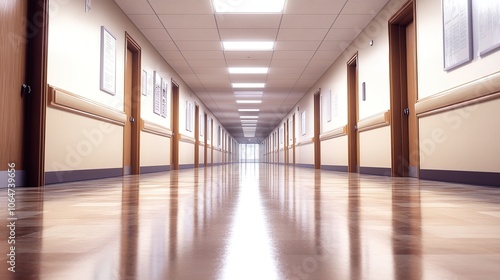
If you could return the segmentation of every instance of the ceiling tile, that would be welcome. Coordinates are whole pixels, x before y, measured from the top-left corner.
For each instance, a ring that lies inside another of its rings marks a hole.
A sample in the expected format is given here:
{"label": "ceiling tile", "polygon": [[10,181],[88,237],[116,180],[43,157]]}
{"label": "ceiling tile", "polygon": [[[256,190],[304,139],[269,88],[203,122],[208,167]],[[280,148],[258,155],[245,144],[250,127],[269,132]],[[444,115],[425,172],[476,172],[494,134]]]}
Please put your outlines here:
{"label": "ceiling tile", "polygon": [[279,28],[281,19],[281,14],[218,14],[215,16],[217,22],[218,28],[225,29],[247,28],[256,29],[275,29]]}
{"label": "ceiling tile", "polygon": [[152,29],[158,28],[159,29],[163,29],[163,27],[160,21],[156,15],[129,15],[129,17],[133,22],[139,29],[147,28]]}
{"label": "ceiling tile", "polygon": [[177,50],[177,47],[173,41],[151,41],[152,45],[154,46],[157,51],[168,51]]}
{"label": "ceiling tile", "polygon": [[346,4],[342,10],[342,14],[348,14],[352,15],[359,14],[364,14],[375,15],[386,5],[387,1],[385,0],[372,0],[368,1],[362,0],[349,0]]}
{"label": "ceiling tile", "polygon": [[195,28],[204,29],[216,28],[215,20],[213,15],[186,15],[158,15],[161,21],[167,29],[174,29]]}
{"label": "ceiling tile", "polygon": [[296,28],[300,29],[313,28],[330,28],[334,21],[337,15],[320,15],[316,14],[312,15],[300,15],[284,14],[283,19],[281,24],[281,28]]}
{"label": "ceiling tile", "polygon": [[285,14],[339,14],[346,0],[308,0],[310,1],[304,0],[288,0],[285,9]]}
{"label": "ceiling tile", "polygon": [[343,28],[360,29],[360,31],[366,27],[369,22],[373,19],[374,15],[339,15],[332,28]]}
{"label": "ceiling tile", "polygon": [[357,29],[343,28],[345,29],[330,29],[326,37],[325,36],[325,40],[330,41],[342,41],[350,43],[353,40],[360,34],[361,30]]}
{"label": "ceiling tile", "polygon": [[162,56],[164,58],[168,61],[169,60],[178,60],[183,59],[183,57],[182,53],[176,50],[172,51],[161,51],[159,52]]}
{"label": "ceiling tile", "polygon": [[170,41],[171,39],[169,35],[166,31],[165,29],[156,28],[154,29],[140,29],[140,30],[149,41]]}
{"label": "ceiling tile", "polygon": [[321,39],[316,41],[277,41],[275,46],[275,50],[280,51],[299,51],[316,50],[321,43]]}
{"label": "ceiling tile", "polygon": [[120,8],[128,15],[155,15],[155,13],[151,8],[147,0],[115,0],[115,1]]}
{"label": "ceiling tile", "polygon": [[328,29],[280,29],[278,36],[279,41],[283,40],[294,41],[300,40],[298,41],[319,41],[323,40],[328,31]]}
{"label": "ceiling tile", "polygon": [[225,50],[224,55],[227,60],[270,60],[273,56],[273,52],[271,51],[226,51]]}
{"label": "ceiling tile", "polygon": [[203,51],[215,51],[222,50],[222,46],[220,41],[216,40],[218,41],[177,41],[176,44],[180,51],[194,51],[198,50]]}
{"label": "ceiling tile", "polygon": [[222,41],[250,41],[254,40],[265,41],[275,41],[277,33],[278,33],[278,29],[254,29],[237,28],[233,29],[219,29],[220,37]]}
{"label": "ceiling tile", "polygon": [[311,59],[315,52],[316,51],[275,51],[273,56],[273,60],[275,59],[279,60],[280,59],[294,60],[295,59]]}
{"label": "ceiling tile", "polygon": [[220,40],[219,35],[216,29],[196,29],[168,29],[168,31],[174,41],[216,41]]}
{"label": "ceiling tile", "polygon": [[171,0],[147,0],[151,5],[157,14],[212,14],[213,12],[211,5],[211,1],[203,0],[183,0],[179,1]]}
{"label": "ceiling tile", "polygon": [[194,59],[219,59],[223,60],[224,56],[222,51],[182,51],[182,55],[183,55],[185,59],[189,60]]}

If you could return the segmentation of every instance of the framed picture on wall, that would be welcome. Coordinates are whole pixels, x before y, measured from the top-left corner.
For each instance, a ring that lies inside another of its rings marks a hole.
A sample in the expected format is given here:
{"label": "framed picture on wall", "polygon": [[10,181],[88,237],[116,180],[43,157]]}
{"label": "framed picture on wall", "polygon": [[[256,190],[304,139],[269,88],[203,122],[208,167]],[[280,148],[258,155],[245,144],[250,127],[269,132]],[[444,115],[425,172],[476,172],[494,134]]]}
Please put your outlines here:
{"label": "framed picture on wall", "polygon": [[193,130],[193,106],[192,102],[188,101],[186,101],[186,131],[192,132]]}
{"label": "framed picture on wall", "polygon": [[161,115],[161,105],[162,101],[161,98],[162,84],[162,80],[158,73],[154,70],[153,79],[153,112],[158,115]]}
{"label": "framed picture on wall", "polygon": [[101,26],[101,35],[100,58],[100,88],[101,90],[115,96],[116,90],[116,40],[114,36],[103,26]]}
{"label": "framed picture on wall", "polygon": [[306,113],[304,110],[301,114],[301,135],[306,135]]}
{"label": "framed picture on wall", "polygon": [[479,51],[480,56],[484,56],[500,48],[500,26],[499,22],[500,14],[500,1],[490,1],[478,0],[474,2],[473,8],[475,8],[475,12],[473,18],[474,22],[473,25],[477,26]]}
{"label": "framed picture on wall", "polygon": [[472,60],[472,33],[471,10],[471,4],[470,0],[442,0],[443,35],[444,69],[448,71],[464,64]]}
{"label": "framed picture on wall", "polygon": [[165,118],[167,117],[168,109],[167,105],[168,101],[168,81],[162,78],[161,81],[161,108],[160,113],[161,111],[161,116]]}

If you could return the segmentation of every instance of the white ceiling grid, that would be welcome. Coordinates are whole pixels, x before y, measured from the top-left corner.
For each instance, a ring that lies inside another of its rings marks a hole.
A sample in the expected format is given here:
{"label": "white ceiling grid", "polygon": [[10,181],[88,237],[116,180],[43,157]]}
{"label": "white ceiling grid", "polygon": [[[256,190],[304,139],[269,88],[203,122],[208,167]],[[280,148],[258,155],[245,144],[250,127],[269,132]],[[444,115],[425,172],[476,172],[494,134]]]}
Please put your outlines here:
{"label": "white ceiling grid", "polygon": [[[341,54],[344,46],[348,46],[389,0],[286,0],[284,12],[279,14],[215,14],[211,0],[114,0],[117,4],[139,29],[171,66],[196,94],[234,138],[241,143],[260,143],[277,125]],[[235,82],[266,82],[261,104],[237,104],[231,84]],[[224,51],[222,45],[222,41],[275,41],[274,51]],[[239,108],[260,108],[256,134],[249,139],[245,137],[240,121],[239,115],[255,115],[255,112],[238,112]],[[229,74],[227,67],[269,67],[268,74]]]}

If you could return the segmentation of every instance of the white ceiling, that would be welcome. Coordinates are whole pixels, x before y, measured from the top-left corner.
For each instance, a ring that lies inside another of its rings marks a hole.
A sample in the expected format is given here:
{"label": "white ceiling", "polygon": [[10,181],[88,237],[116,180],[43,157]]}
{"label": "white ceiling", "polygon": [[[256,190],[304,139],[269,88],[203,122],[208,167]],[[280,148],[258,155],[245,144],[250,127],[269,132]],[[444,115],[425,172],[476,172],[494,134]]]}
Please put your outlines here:
{"label": "white ceiling", "polygon": [[[283,14],[215,14],[211,0],[114,0],[118,5],[135,24],[163,57],[196,94],[235,139],[241,143],[260,143],[292,109],[337,58],[348,44],[356,37],[383,7],[389,0],[288,0]],[[261,104],[237,104],[231,82],[266,82]],[[229,41],[268,40],[276,42],[274,51],[224,51],[221,41]],[[240,115],[255,115],[255,113],[238,112],[238,108],[260,108],[257,129],[254,137],[245,138],[240,122]],[[269,67],[269,74],[229,74],[227,67]]]}

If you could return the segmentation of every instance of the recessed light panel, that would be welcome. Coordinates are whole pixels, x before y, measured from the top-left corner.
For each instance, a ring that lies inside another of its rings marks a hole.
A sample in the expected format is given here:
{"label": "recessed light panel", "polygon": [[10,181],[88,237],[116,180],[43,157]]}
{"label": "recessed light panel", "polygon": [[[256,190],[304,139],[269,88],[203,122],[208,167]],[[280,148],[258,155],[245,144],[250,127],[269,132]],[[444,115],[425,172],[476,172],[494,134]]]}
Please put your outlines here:
{"label": "recessed light panel", "polygon": [[274,48],[274,42],[272,41],[224,41],[223,43],[223,47],[225,51],[272,51]]}
{"label": "recessed light panel", "polygon": [[266,67],[230,67],[229,69],[229,73],[234,74],[264,74],[268,73],[268,68]]}
{"label": "recessed light panel", "polygon": [[237,0],[239,1],[231,0],[213,0],[213,5],[216,13],[282,13],[284,9],[285,0]]}
{"label": "recessed light panel", "polygon": [[239,112],[258,112],[261,110],[259,109],[238,109]]}
{"label": "recessed light panel", "polygon": [[262,102],[261,100],[236,100],[237,103],[242,104],[258,104]]}
{"label": "recessed light panel", "polygon": [[256,119],[259,117],[257,116],[240,116],[241,119]]}
{"label": "recessed light panel", "polygon": [[232,83],[233,88],[263,88],[265,87],[265,83]]}

